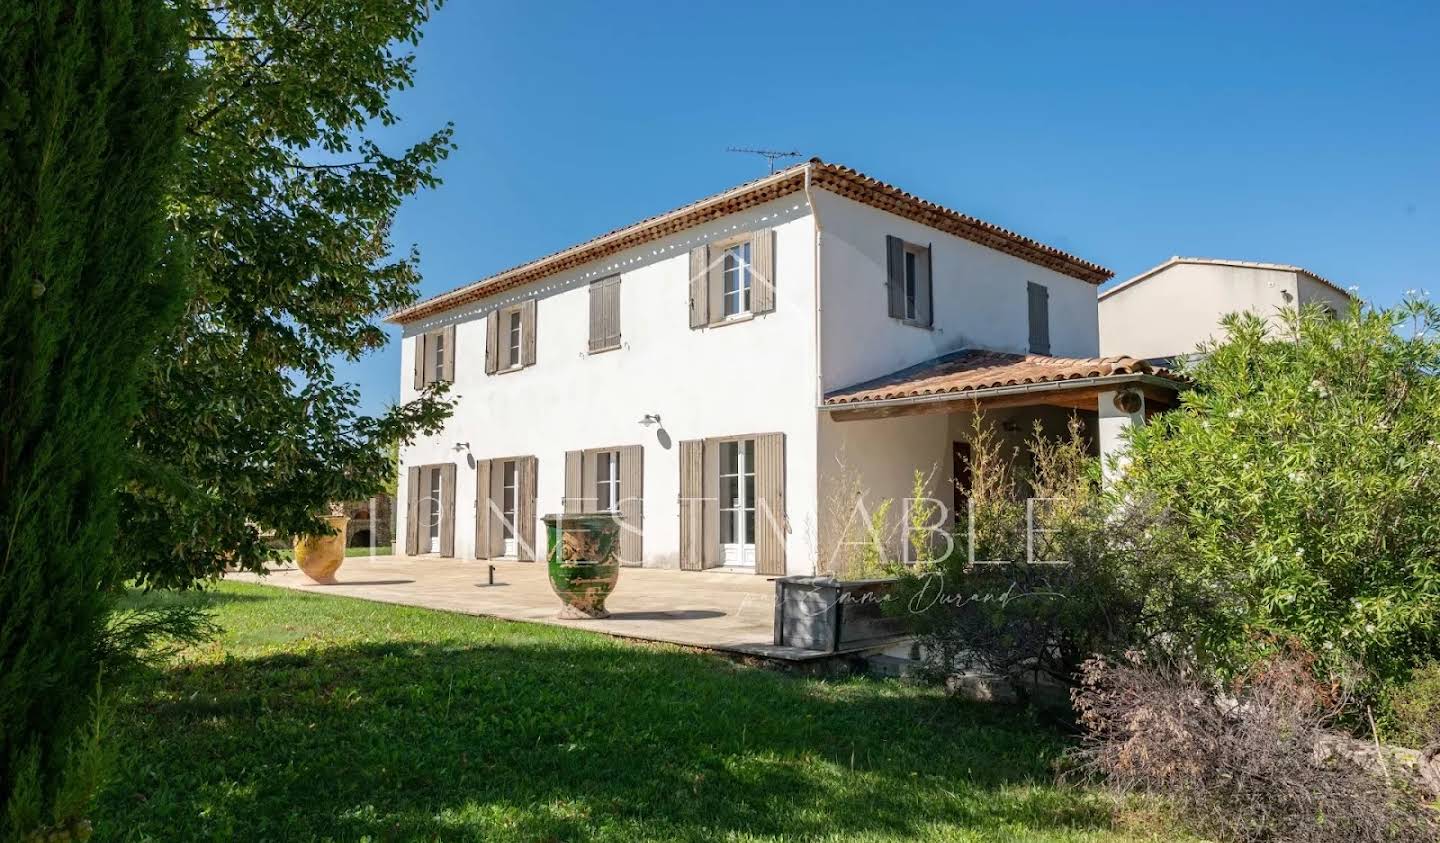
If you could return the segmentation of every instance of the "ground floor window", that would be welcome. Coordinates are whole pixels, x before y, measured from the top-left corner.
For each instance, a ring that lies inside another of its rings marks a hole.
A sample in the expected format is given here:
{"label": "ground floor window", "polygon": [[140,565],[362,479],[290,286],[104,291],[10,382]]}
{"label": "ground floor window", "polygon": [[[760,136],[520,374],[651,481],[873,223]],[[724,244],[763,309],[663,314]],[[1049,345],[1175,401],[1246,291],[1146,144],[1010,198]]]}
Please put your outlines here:
{"label": "ground floor window", "polygon": [[442,471],[437,467],[428,470],[429,484],[423,509],[427,531],[427,552],[439,553],[441,549],[442,503]]}
{"label": "ground floor window", "polygon": [[755,499],[755,451],[753,438],[721,442],[719,456],[719,481],[720,495],[719,522],[722,565],[734,567],[753,567],[755,563],[756,508]]}
{"label": "ground floor window", "polygon": [[595,454],[595,470],[596,484],[595,495],[597,512],[618,512],[620,499],[620,471],[618,451],[601,451]]}

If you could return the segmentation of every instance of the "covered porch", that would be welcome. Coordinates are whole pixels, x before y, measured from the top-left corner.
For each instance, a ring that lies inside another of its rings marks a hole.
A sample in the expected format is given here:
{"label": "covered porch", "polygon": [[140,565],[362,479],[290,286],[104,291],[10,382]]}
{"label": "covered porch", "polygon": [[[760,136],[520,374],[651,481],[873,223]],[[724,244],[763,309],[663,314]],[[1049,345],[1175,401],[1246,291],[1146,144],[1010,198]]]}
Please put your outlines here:
{"label": "covered porch", "polygon": [[[964,513],[968,492],[971,446],[980,425],[1022,468],[1029,455],[1027,445],[1037,430],[1046,438],[1065,437],[1071,418],[1077,419],[1089,453],[1104,457],[1107,475],[1123,466],[1124,431],[1173,406],[1185,379],[1153,363],[1129,357],[1066,358],[966,349],[827,394],[821,408],[821,489],[860,488],[870,508],[887,499],[899,502],[911,497],[917,469],[929,478],[928,494],[945,506],[946,526],[954,528],[956,512]],[[896,553],[904,551],[897,537]]]}

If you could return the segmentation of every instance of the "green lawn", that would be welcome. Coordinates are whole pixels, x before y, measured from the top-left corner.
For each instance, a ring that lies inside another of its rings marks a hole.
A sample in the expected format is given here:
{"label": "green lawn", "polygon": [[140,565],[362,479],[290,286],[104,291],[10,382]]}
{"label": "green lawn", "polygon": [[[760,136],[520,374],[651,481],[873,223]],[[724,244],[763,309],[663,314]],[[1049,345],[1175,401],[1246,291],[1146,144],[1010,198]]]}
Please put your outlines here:
{"label": "green lawn", "polygon": [[638,646],[595,634],[227,583],[205,595],[149,597],[145,600],[203,600],[213,606],[225,631],[221,639],[180,654],[169,670],[126,689],[113,722],[118,769],[96,808],[96,840],[611,840],[995,840],[1115,841],[1129,838],[1110,830],[1109,807],[1101,797],[1052,787],[1049,763],[1063,747],[1051,731],[1012,711],[957,704],[934,691],[887,681],[802,679],[672,647]]}

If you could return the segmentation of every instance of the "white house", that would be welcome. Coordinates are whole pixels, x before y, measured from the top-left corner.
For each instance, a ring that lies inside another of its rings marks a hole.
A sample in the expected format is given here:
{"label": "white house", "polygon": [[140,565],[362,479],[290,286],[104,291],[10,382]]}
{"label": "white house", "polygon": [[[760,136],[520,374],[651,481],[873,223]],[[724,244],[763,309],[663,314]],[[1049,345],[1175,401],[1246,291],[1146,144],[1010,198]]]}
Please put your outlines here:
{"label": "white house", "polygon": [[1099,294],[1100,354],[1124,352],[1145,359],[1169,359],[1193,353],[1201,342],[1219,338],[1221,318],[1231,312],[1250,311],[1278,325],[1278,315],[1283,309],[1318,304],[1336,313],[1347,312],[1351,296],[1346,290],[1308,270],[1290,265],[1176,256]]}
{"label": "white house", "polygon": [[390,316],[403,327],[402,401],[435,379],[450,381],[459,403],[444,432],[402,449],[399,524],[407,555],[534,559],[545,554],[537,519],[545,512],[615,510],[623,517],[622,555],[628,564],[686,569],[725,567],[768,575],[813,573],[823,545],[822,501],[842,470],[861,476],[867,497],[901,499],[910,493],[913,470],[935,470],[932,492],[946,502],[963,500],[965,438],[977,408],[1009,435],[1022,436],[1036,419],[1059,430],[1070,412],[1080,412],[1104,449],[1118,430],[1173,396],[1175,379],[1134,358],[1098,358],[1097,286],[1112,277],[1103,267],[975,218],[928,202],[848,168],[814,159],[423,301]]}

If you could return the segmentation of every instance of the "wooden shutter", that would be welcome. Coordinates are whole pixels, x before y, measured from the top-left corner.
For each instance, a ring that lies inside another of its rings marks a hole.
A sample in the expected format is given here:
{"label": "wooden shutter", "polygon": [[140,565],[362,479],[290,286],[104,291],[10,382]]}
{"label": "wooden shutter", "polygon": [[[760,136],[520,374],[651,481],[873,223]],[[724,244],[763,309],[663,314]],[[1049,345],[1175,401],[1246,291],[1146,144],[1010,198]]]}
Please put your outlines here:
{"label": "wooden shutter", "polygon": [[708,325],[708,292],[707,287],[708,245],[703,245],[690,250],[689,302],[689,318],[691,329],[698,328]]}
{"label": "wooden shutter", "polygon": [[435,331],[426,335],[426,341],[424,345],[425,352],[422,364],[423,378],[423,383],[427,386],[437,381],[437,374],[434,356]]}
{"label": "wooden shutter", "polygon": [[756,438],[756,470],[755,474],[756,492],[756,573],[775,576],[785,575],[786,570],[786,538],[787,524],[784,495],[785,482],[784,435],[779,433],[761,435]]}
{"label": "wooden shutter", "polygon": [[537,459],[531,455],[518,460],[517,496],[515,533],[517,538],[517,558],[523,561],[535,561],[540,550],[535,547],[535,536],[537,480]]}
{"label": "wooden shutter", "polygon": [[598,497],[596,485],[597,479],[597,457],[598,451],[594,450],[584,451],[581,466],[581,474],[580,487],[582,492],[579,503],[580,507],[579,511],[583,513],[592,513],[596,511],[598,504]]}
{"label": "wooden shutter", "polygon": [[1027,282],[1029,333],[1029,349],[1032,354],[1050,355],[1050,339],[1048,309],[1048,290],[1045,286],[1031,282]]}
{"label": "wooden shutter", "polygon": [[933,243],[927,246],[925,257],[925,276],[922,283],[917,285],[916,316],[916,321],[921,325],[928,328],[933,326]]}
{"label": "wooden shutter", "polygon": [[457,358],[455,349],[456,339],[456,327],[452,325],[443,330],[444,343],[443,380],[453,384],[455,380],[455,362]]}
{"label": "wooden shutter", "polygon": [[595,352],[618,347],[620,339],[620,276],[614,276],[591,283],[589,288],[590,296],[589,301],[590,319],[589,351]]}
{"label": "wooden shutter", "polygon": [[724,562],[720,551],[719,522],[719,444],[717,439],[706,439],[703,460],[703,481],[702,489],[703,529],[701,555],[703,568],[718,567]]}
{"label": "wooden shutter", "polygon": [[490,460],[490,510],[487,518],[489,539],[487,558],[498,558],[504,555],[504,530],[502,506],[503,502],[504,460]]}
{"label": "wooden shutter", "polygon": [[700,499],[703,494],[704,440],[686,440],[680,442],[680,498],[679,502],[680,524],[680,568],[687,570],[700,570],[703,566],[703,507]]}
{"label": "wooden shutter", "polygon": [[584,456],[583,451],[567,451],[565,455],[564,476],[564,499],[562,503],[562,511],[566,514],[577,514],[583,511],[582,504],[582,463]]}
{"label": "wooden shutter", "polygon": [[620,503],[618,508],[622,519],[621,525],[620,556],[624,564],[638,566],[643,563],[643,448],[640,444],[619,448]]}
{"label": "wooden shutter", "polygon": [[904,242],[898,237],[887,235],[886,240],[887,266],[887,277],[886,284],[888,304],[888,313],[890,317],[904,319],[906,314],[905,309],[904,258]]}
{"label": "wooden shutter", "polygon": [[414,388],[419,391],[427,385],[425,378],[425,370],[427,335],[422,333],[414,336]]}
{"label": "wooden shutter", "polygon": [[724,280],[723,276],[725,263],[724,250],[711,248],[709,255],[710,262],[707,266],[705,275],[706,293],[708,301],[707,307],[711,325],[725,320],[724,289]]}
{"label": "wooden shutter", "polygon": [[752,292],[752,311],[757,314],[771,312],[775,309],[775,258],[774,251],[775,233],[773,229],[764,229],[751,234]]}
{"label": "wooden shutter", "polygon": [[418,555],[418,535],[419,505],[421,481],[421,467],[413,466],[408,469],[407,476],[407,513],[404,552],[408,557]]}
{"label": "wooden shutter", "polygon": [[455,506],[456,498],[455,491],[456,467],[452,462],[439,467],[441,478],[441,501],[440,552],[441,557],[454,557],[455,519]]}
{"label": "wooden shutter", "polygon": [[476,466],[475,531],[474,555],[478,559],[492,559],[491,522],[491,479],[492,463],[488,460],[479,460]]}
{"label": "wooden shutter", "polygon": [[494,374],[498,371],[499,349],[499,311],[492,311],[486,319],[485,374]]}
{"label": "wooden shutter", "polygon": [[532,298],[523,303],[521,307],[522,355],[522,366],[534,365],[536,358],[536,329],[537,301]]}

